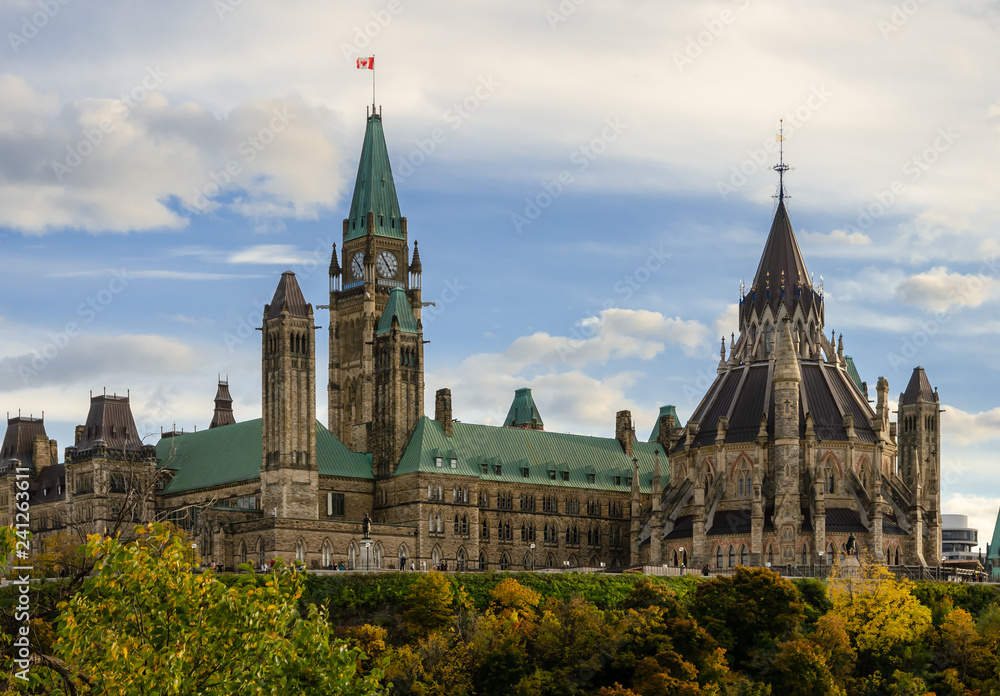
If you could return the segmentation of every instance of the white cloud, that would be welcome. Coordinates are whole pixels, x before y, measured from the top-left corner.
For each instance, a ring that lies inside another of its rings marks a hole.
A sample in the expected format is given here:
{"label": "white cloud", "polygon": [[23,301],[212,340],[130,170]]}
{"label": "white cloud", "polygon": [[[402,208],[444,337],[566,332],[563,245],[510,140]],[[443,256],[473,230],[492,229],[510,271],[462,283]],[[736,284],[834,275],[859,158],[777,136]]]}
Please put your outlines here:
{"label": "white cloud", "polygon": [[[816,232],[803,231],[798,233],[802,239],[807,240],[819,246],[865,246],[870,245],[872,241],[869,236],[861,232],[856,231],[850,233],[842,229],[835,229],[827,234]],[[818,254],[823,255],[822,249],[820,249]]]}
{"label": "white cloud", "polygon": [[995,281],[991,278],[982,275],[953,273],[943,266],[933,268],[926,272],[914,275],[902,281],[896,288],[895,297],[899,300],[935,312],[942,312],[955,307],[978,307],[989,298]]}
{"label": "white cloud", "polygon": [[942,416],[942,437],[945,441],[960,446],[966,446],[988,441],[1000,440],[1000,407],[976,413],[967,412],[954,406],[945,406]]}
{"label": "white cloud", "polygon": [[310,218],[336,201],[343,184],[338,147],[328,131],[328,115],[297,98],[258,99],[238,104],[223,119],[192,103],[172,104],[158,91],[150,91],[134,106],[120,99],[88,98],[65,104],[56,112],[52,95],[42,96],[20,77],[0,76],[0,224],[34,235],[65,227],[93,232],[182,228],[189,217],[226,207],[251,218],[287,217]]}
{"label": "white cloud", "polygon": [[294,245],[270,244],[262,244],[245,248],[229,255],[225,262],[232,264],[289,265],[293,265],[314,262],[314,254],[300,251]]}

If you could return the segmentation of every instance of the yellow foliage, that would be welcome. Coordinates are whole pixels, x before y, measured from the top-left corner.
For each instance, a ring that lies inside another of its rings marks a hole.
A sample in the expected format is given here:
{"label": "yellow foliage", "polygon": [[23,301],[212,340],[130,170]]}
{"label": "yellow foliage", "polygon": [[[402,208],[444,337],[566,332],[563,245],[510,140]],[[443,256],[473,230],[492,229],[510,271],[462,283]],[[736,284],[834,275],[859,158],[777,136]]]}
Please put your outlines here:
{"label": "yellow foliage", "polygon": [[844,627],[857,649],[876,656],[887,654],[900,644],[920,641],[931,625],[931,611],[920,603],[911,593],[911,581],[896,579],[885,566],[872,561],[867,561],[854,573],[841,571],[840,577],[831,577],[828,590],[833,606],[830,613],[844,618]]}
{"label": "yellow foliage", "polygon": [[512,578],[506,578],[491,590],[490,594],[492,598],[491,607],[495,612],[517,612],[522,615],[528,615],[538,604],[541,598],[540,593],[522,585]]}

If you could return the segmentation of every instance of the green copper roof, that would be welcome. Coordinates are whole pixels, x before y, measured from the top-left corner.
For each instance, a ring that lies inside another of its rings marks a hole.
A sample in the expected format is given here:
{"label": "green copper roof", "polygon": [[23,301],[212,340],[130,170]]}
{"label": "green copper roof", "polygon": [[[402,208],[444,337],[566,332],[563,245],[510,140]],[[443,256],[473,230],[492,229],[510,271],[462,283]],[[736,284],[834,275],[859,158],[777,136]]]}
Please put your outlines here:
{"label": "green copper roof", "polygon": [[[431,472],[472,476],[487,480],[628,493],[633,464],[616,439],[454,422],[452,436],[446,436],[439,422],[424,416],[419,422],[396,471],[397,475],[419,472]],[[650,493],[655,452],[659,452],[664,486],[667,478],[662,472],[669,472],[665,453],[657,443],[633,442],[633,449],[638,462],[640,491]],[[455,469],[451,468],[451,459],[456,459]],[[563,471],[568,472],[568,480],[563,479]],[[437,457],[441,457],[441,467],[437,466]],[[485,463],[487,474],[482,472]]]}
{"label": "green copper roof", "polygon": [[676,411],[675,406],[672,405],[660,406],[659,414],[649,438],[649,442],[655,442],[659,436],[659,424],[662,417],[666,415],[673,415],[675,427],[682,427],[683,425]]}
{"label": "green copper roof", "polygon": [[[262,455],[262,419],[256,419],[212,429],[161,439],[157,445],[158,467],[173,470],[175,475],[163,492],[167,494],[255,479],[259,478]],[[317,448],[319,474],[368,479],[373,478],[370,455],[355,454],[349,450],[317,420]]]}
{"label": "green copper roof", "polygon": [[514,398],[504,422],[504,426],[529,426],[535,428],[542,426],[543,422],[539,412],[533,400],[530,388],[521,388],[516,390]]}
{"label": "green copper roof", "polygon": [[397,287],[392,290],[376,331],[376,335],[381,335],[387,333],[391,330],[392,317],[396,315],[401,333],[419,334],[419,329],[407,296],[404,289]]}
{"label": "green copper roof", "polygon": [[401,216],[381,121],[381,115],[372,114],[368,119],[349,216],[345,241],[365,236],[368,232],[365,228],[367,213],[374,212],[375,225],[373,232],[376,236],[404,239],[401,223]]}
{"label": "green copper roof", "polygon": [[851,379],[861,393],[865,393],[860,375],[851,356],[845,356],[846,370]]}

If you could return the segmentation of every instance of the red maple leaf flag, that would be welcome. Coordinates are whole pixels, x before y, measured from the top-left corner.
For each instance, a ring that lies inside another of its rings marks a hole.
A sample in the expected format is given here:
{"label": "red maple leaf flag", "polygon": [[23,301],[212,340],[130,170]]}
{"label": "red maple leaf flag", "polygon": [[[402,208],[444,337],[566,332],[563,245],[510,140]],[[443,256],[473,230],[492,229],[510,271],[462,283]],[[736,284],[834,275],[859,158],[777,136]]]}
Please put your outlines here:
{"label": "red maple leaf flag", "polygon": [[366,58],[357,58],[357,69],[365,69],[374,70],[374,62],[375,58],[374,56]]}

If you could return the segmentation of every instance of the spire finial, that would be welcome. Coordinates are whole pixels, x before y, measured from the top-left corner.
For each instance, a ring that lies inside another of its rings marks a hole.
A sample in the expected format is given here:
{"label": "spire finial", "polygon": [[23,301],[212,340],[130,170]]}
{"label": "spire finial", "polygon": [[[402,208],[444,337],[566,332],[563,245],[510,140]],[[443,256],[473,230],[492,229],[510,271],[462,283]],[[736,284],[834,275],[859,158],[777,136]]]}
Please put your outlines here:
{"label": "spire finial", "polygon": [[794,170],[794,168],[787,165],[783,162],[783,144],[784,140],[783,133],[783,119],[779,119],[779,133],[776,138],[779,143],[779,161],[778,165],[772,166],[771,169],[779,173],[779,188],[778,195],[772,196],[780,201],[791,197],[785,194],[783,184],[783,176],[786,171]]}

